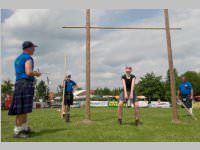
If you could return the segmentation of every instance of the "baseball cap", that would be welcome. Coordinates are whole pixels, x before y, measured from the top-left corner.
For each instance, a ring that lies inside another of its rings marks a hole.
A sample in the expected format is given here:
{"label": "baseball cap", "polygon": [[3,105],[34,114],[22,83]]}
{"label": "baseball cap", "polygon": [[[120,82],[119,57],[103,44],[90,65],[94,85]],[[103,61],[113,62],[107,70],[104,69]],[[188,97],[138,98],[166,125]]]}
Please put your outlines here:
{"label": "baseball cap", "polygon": [[32,43],[34,42],[28,41],[24,41],[22,45],[23,50],[24,49],[32,47],[39,47],[36,45]]}

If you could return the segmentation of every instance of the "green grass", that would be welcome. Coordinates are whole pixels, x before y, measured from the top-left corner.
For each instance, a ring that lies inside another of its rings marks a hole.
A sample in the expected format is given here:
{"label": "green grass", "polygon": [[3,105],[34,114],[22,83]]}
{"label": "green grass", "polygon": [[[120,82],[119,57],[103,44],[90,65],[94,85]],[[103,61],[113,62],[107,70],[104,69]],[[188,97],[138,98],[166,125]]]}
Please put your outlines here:
{"label": "green grass", "polygon": [[133,122],[133,112],[132,108],[125,108],[124,111],[123,125],[121,126],[118,125],[116,116],[117,108],[91,108],[92,120],[92,124],[87,124],[83,123],[84,117],[84,109],[74,108],[71,112],[71,122],[67,124],[60,117],[60,113],[55,110],[57,109],[34,109],[33,113],[29,114],[29,122],[30,126],[36,133],[32,134],[31,138],[23,139],[13,139],[13,130],[15,118],[7,115],[7,111],[2,111],[2,119],[1,123],[2,129],[2,141],[6,141],[41,142],[45,141],[48,142],[52,142],[57,141],[62,142],[66,141],[81,142],[93,141],[104,142],[116,141],[120,142],[131,141],[135,142],[146,141],[146,142],[173,141],[187,142],[192,141],[200,141],[200,117],[198,117],[200,114],[200,110],[194,110],[194,114],[199,118],[197,121],[192,120],[191,117],[186,116],[185,110],[179,108],[178,110],[180,118],[183,123],[177,124],[173,124],[171,120],[171,109],[151,108],[145,108],[141,109],[142,120],[144,124],[139,127],[134,126]]}

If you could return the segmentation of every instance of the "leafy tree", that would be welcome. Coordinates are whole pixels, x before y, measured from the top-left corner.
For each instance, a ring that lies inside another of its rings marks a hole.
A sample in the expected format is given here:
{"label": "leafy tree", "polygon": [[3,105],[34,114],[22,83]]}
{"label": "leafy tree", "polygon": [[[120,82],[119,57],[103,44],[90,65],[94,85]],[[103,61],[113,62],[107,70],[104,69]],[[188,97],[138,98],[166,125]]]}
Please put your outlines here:
{"label": "leafy tree", "polygon": [[160,98],[161,98],[165,95],[164,84],[161,80],[163,78],[160,76],[156,76],[155,73],[151,72],[153,73],[148,73],[144,75],[146,76],[139,78],[141,79],[138,83],[136,87],[137,95],[143,95],[148,97],[149,99],[154,100]]}
{"label": "leafy tree", "polygon": [[47,91],[47,84],[46,86],[45,81],[42,80],[40,81],[39,82],[36,86],[36,95],[35,95],[37,100],[41,99],[46,100],[46,98],[45,98],[47,94],[46,89]]}
{"label": "leafy tree", "polygon": [[182,78],[180,77],[185,76],[187,80],[188,81],[192,84],[194,91],[194,95],[200,95],[200,73],[198,73],[194,71],[188,71],[186,72],[179,77]]}
{"label": "leafy tree", "polygon": [[12,95],[13,92],[13,88],[14,84],[10,81],[12,80],[7,79],[9,80],[4,80],[1,86],[2,100],[4,100],[4,99],[7,94]]}

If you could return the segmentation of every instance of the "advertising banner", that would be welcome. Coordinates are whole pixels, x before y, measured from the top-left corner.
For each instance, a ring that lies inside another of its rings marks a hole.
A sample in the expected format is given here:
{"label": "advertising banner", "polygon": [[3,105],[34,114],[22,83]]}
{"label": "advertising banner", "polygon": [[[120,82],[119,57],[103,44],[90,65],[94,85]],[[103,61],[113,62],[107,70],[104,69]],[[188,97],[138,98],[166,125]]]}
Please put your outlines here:
{"label": "advertising banner", "polygon": [[108,101],[91,101],[91,105],[90,103],[91,107],[107,107],[108,105]]}
{"label": "advertising banner", "polygon": [[193,100],[192,105],[193,105],[192,108],[195,109],[200,109],[200,102],[194,102]]}
{"label": "advertising banner", "polygon": [[151,101],[151,104],[149,104],[149,107],[156,108],[170,108],[170,103],[168,102],[163,102]]}

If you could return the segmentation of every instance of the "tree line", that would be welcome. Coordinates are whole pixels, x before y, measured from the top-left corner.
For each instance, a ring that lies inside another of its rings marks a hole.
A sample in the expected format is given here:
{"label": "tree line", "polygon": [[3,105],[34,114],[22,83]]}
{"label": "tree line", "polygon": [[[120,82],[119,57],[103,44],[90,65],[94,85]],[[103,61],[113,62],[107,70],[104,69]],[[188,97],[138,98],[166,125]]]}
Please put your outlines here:
{"label": "tree line", "polygon": [[[157,76],[154,72],[148,73],[147,73],[142,77],[141,77],[136,85],[136,91],[137,95],[142,95],[146,96],[149,100],[155,100],[159,99],[163,100],[170,101],[171,97],[170,86],[170,80],[169,69],[166,74],[166,79],[161,76]],[[192,84],[194,91],[194,95],[200,95],[200,72],[192,71],[187,71],[184,73],[179,75],[176,69],[174,69],[176,85],[176,89],[178,89],[178,86],[181,81],[181,77],[184,76],[186,77],[188,81]],[[41,80],[39,81],[35,81],[35,100],[37,101],[40,99],[47,100],[47,94],[49,90],[45,82],[46,81]],[[114,96],[119,95],[122,89],[120,88],[113,88],[113,89],[106,87],[102,88],[98,88],[96,89],[94,94],[99,96],[110,95]],[[1,89],[1,97],[3,101],[6,95],[7,94],[11,95],[13,94],[14,84],[9,80],[5,80],[2,82]],[[55,96],[62,96],[62,87],[58,86],[56,93],[55,91]],[[81,89],[80,87],[79,90]]]}

